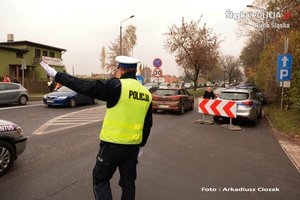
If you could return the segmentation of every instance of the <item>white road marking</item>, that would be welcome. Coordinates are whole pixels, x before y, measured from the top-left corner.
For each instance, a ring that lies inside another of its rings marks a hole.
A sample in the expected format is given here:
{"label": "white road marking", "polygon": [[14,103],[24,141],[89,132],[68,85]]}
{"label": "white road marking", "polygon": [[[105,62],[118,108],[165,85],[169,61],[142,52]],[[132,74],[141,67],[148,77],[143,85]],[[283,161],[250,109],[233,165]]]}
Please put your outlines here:
{"label": "white road marking", "polygon": [[43,104],[36,104],[32,105],[22,105],[10,107],[0,108],[0,111],[3,110],[20,109],[23,108],[31,107],[35,107],[45,105]]}
{"label": "white road marking", "polygon": [[52,133],[84,125],[102,121],[104,118],[106,110],[106,106],[97,106],[99,107],[95,107],[87,109],[69,113],[66,114],[52,119],[46,122],[33,133],[35,135],[40,135]]}

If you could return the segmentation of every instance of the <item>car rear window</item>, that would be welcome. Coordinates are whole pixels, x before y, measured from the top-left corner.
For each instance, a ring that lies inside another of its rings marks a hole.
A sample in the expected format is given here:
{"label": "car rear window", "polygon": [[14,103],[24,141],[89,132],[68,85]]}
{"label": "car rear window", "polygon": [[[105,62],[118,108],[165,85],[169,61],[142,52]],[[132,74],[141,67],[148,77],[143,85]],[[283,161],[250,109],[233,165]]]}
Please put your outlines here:
{"label": "car rear window", "polygon": [[221,92],[220,94],[220,98],[226,100],[247,100],[249,98],[249,94],[248,93],[234,92]]}
{"label": "car rear window", "polygon": [[157,90],[156,93],[156,95],[161,96],[173,96],[178,94],[178,91],[176,90]]}
{"label": "car rear window", "polygon": [[20,86],[19,85],[11,84],[7,83],[6,85],[5,83],[5,90],[10,90],[19,89]]}

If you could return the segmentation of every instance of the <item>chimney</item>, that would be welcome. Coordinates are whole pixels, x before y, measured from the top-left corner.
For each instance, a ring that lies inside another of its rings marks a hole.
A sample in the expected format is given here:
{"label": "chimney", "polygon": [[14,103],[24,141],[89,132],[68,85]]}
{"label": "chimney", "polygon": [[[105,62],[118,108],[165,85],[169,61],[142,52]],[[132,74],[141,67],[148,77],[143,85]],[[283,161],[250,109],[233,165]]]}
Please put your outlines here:
{"label": "chimney", "polygon": [[14,42],[14,35],[12,34],[7,34],[7,42]]}

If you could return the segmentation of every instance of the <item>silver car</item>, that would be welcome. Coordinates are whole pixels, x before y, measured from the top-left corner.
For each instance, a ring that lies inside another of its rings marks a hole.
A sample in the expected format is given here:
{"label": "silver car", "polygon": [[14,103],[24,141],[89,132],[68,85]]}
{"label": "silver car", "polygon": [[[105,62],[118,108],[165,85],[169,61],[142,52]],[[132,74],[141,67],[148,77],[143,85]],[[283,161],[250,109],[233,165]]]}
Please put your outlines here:
{"label": "silver car", "polygon": [[28,98],[28,91],[21,85],[16,83],[12,83],[0,82],[0,104],[5,104],[16,103],[20,103],[18,104],[23,105],[27,104]]}
{"label": "silver car", "polygon": [[27,139],[27,137],[23,135],[23,132],[21,128],[17,125],[16,124],[9,121],[3,120],[0,119],[0,176],[1,176],[7,173],[10,168],[19,155],[23,153],[26,147]]}
{"label": "silver car", "polygon": [[[256,125],[258,121],[262,114],[262,102],[260,96],[255,90],[249,89],[241,89],[235,88],[233,89],[226,89],[222,91],[217,99],[235,101],[237,104],[237,119],[250,121],[254,124]],[[218,116],[214,116],[214,121],[218,121],[220,117]]]}

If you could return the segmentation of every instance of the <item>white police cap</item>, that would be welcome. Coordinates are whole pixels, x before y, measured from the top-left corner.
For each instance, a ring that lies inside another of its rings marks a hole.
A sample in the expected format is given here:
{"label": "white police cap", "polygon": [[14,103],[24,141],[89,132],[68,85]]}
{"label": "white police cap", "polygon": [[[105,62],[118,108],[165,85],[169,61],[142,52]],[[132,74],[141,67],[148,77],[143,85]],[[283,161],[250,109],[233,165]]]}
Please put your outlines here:
{"label": "white police cap", "polygon": [[114,59],[119,63],[119,67],[124,68],[136,68],[138,63],[139,63],[139,60],[131,57],[125,56],[118,56]]}

